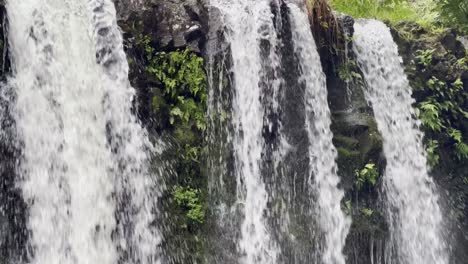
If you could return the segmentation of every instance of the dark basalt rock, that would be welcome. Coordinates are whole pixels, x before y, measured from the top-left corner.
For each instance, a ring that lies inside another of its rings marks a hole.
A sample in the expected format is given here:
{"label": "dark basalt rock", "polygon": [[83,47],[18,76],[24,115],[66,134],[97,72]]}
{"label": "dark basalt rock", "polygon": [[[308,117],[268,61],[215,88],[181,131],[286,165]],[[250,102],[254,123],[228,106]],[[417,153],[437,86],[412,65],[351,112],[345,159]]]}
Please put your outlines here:
{"label": "dark basalt rock", "polygon": [[144,0],[132,2],[121,0],[117,0],[116,4],[119,22],[125,33],[131,33],[137,27],[141,27],[142,33],[150,36],[152,41],[162,50],[171,50],[181,48],[189,47],[196,52],[200,52],[202,46],[204,42],[204,38],[207,31],[207,12],[204,3],[200,0]]}

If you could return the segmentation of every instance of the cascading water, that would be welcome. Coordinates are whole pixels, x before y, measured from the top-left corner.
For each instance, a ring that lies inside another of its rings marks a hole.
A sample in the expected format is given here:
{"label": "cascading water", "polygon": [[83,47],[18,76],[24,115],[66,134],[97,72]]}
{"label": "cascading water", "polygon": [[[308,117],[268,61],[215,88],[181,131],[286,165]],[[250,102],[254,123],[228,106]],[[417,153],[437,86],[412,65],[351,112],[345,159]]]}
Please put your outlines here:
{"label": "cascading water", "polygon": [[238,202],[242,204],[244,217],[241,224],[241,236],[237,247],[242,256],[241,263],[275,263],[279,251],[272,239],[267,227],[266,213],[268,198],[268,194],[261,174],[262,154],[264,143],[262,135],[264,116],[264,110],[262,104],[262,92],[261,87],[262,77],[266,74],[262,66],[262,59],[261,42],[270,40],[275,33],[273,23],[273,15],[270,8],[270,1],[266,0],[255,1],[243,0],[234,1],[212,0],[211,5],[215,7],[221,12],[226,29],[226,38],[230,45],[232,57],[232,70],[234,77],[234,96],[232,104],[233,141]]}
{"label": "cascading water", "polygon": [[442,235],[443,225],[442,213],[438,203],[438,196],[435,185],[428,173],[428,168],[426,164],[426,156],[422,142],[423,134],[418,128],[419,122],[414,118],[415,112],[412,107],[411,89],[401,64],[403,60],[399,57],[397,47],[393,40],[389,29],[381,22],[370,20],[356,21],[354,49],[367,83],[366,97],[373,107],[378,126],[384,140],[384,151],[387,161],[386,171],[383,180],[383,186],[392,243],[397,254],[396,263],[407,264],[444,264],[448,263],[445,240]]}
{"label": "cascading water", "polygon": [[325,76],[322,70],[320,59],[311,30],[307,14],[294,4],[289,4],[292,38],[296,55],[299,61],[300,81],[305,87],[306,118],[305,123],[308,134],[310,167],[309,177],[310,191],[316,193],[316,213],[320,229],[325,240],[320,242],[319,248],[323,248],[322,259],[323,263],[332,264],[345,264],[345,259],[342,251],[350,225],[350,221],[341,210],[340,203],[345,193],[337,187],[340,180],[337,174],[336,160],[337,154],[332,142],[333,135],[330,129],[331,121],[327,97],[327,90]]}
{"label": "cascading water", "polygon": [[[333,147],[325,78],[310,27],[307,14],[294,3],[285,4],[274,1],[218,1],[211,1],[211,5],[220,13],[223,25],[224,41],[229,44],[231,59],[229,67],[233,77],[232,122],[232,141],[237,189],[237,203],[243,204],[240,237],[237,245],[241,258],[240,263],[302,263],[306,261],[317,261],[325,263],[344,263],[343,249],[350,222],[341,211],[340,203],[345,193],[338,189],[339,178],[336,172],[336,151]],[[306,242],[311,252],[306,252],[307,246],[295,249],[297,241],[288,229],[298,224],[303,224],[320,230],[304,231],[311,235],[318,233],[320,237],[307,239],[316,240],[316,245],[311,247],[310,240]],[[294,93],[305,93],[305,107],[282,97],[292,95],[281,89],[296,89]],[[222,98],[212,98],[210,102],[211,116],[215,120],[218,113],[222,113]],[[288,80],[282,79],[282,63],[293,63],[299,66],[288,74]],[[211,96],[221,93],[223,81],[212,79]],[[300,142],[311,144],[302,155],[311,157],[298,160],[289,160],[302,152]],[[303,162],[296,170],[281,169],[292,164],[284,164],[283,156],[288,156],[287,162]],[[282,117],[296,119],[290,128],[281,126]],[[292,36],[282,36],[283,27],[290,27]],[[292,205],[293,201],[307,202],[306,206]],[[308,194],[296,194],[297,190],[305,190]],[[225,181],[217,179],[218,189]],[[285,50],[285,42],[294,50]],[[296,206],[289,216],[289,210],[291,206]],[[316,216],[318,225],[311,224]],[[305,118],[298,120],[297,112]],[[210,77],[219,76],[210,71]],[[281,230],[270,231],[272,226]],[[287,171],[292,171],[295,175],[287,175]],[[293,142],[294,146],[289,146],[289,141]],[[312,213],[308,208],[316,208]],[[276,217],[272,222],[268,217]],[[322,260],[315,259],[318,254]]]}
{"label": "cascading water", "polygon": [[149,152],[154,150],[147,138],[146,132],[140,126],[131,112],[134,91],[127,80],[128,67],[122,45],[122,40],[116,24],[115,10],[111,0],[72,0],[26,0],[21,1],[8,1],[6,6],[9,20],[9,37],[13,71],[9,84],[15,95],[11,100],[22,152],[18,173],[20,177],[19,184],[28,207],[28,228],[30,232],[28,263],[118,263],[154,263],[158,261],[159,234],[153,223],[154,200],[158,194],[154,176],[149,171]]}

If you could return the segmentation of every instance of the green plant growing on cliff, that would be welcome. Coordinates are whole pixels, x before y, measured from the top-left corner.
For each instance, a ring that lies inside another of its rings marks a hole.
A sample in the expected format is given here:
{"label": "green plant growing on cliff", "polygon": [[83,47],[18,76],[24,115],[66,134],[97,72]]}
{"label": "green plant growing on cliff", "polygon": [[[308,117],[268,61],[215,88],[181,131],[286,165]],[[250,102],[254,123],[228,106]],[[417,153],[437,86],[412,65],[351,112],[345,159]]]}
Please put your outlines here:
{"label": "green plant growing on cliff", "polygon": [[430,167],[434,168],[435,167],[439,164],[440,157],[437,151],[439,146],[439,144],[437,140],[428,140],[426,148],[426,150],[428,157],[428,162],[430,166]]}
{"label": "green plant growing on cliff", "polygon": [[466,52],[466,56],[457,60],[455,66],[457,69],[462,70],[468,70],[468,49]]}
{"label": "green plant growing on cliff", "polygon": [[432,64],[433,54],[435,50],[436,49],[429,49],[425,50],[420,50],[416,51],[416,55],[415,58],[416,59],[418,64],[422,65],[425,67],[427,67]]}
{"label": "green plant growing on cliff", "polygon": [[438,0],[438,7],[440,11],[441,19],[446,25],[453,27],[457,27],[461,30],[468,32],[468,2],[465,0]]}
{"label": "green plant growing on cliff", "polygon": [[362,208],[361,211],[362,214],[367,217],[371,217],[374,213],[375,212],[371,209],[367,208]]}
{"label": "green plant growing on cliff", "polygon": [[450,128],[448,134],[450,136],[455,143],[455,147],[456,153],[457,158],[461,160],[463,159],[467,159],[468,157],[468,144],[464,143],[463,140],[462,132],[458,129]]}
{"label": "green plant growing on cliff", "polygon": [[150,63],[147,69],[163,87],[163,92],[170,104],[170,123],[173,124],[177,121],[180,122],[191,123],[199,130],[204,131],[206,127],[205,118],[207,98],[206,89],[206,76],[203,66],[203,59],[187,49],[181,51],[149,53],[147,57]]}
{"label": "green plant growing on cliff", "polygon": [[189,187],[184,187],[178,186],[174,188],[172,193],[175,201],[177,205],[185,211],[186,211],[186,217],[194,223],[200,224],[204,222],[205,218],[205,207],[202,201],[201,196],[202,192],[198,189],[196,189]]}
{"label": "green plant growing on cliff", "polygon": [[440,132],[443,127],[442,121],[439,117],[440,113],[440,111],[439,107],[437,103],[429,102],[426,101],[419,104],[417,113],[423,125],[430,128],[432,130],[438,132]]}
{"label": "green plant growing on cliff", "polygon": [[354,82],[356,83],[362,81],[362,77],[360,73],[358,71],[358,67],[356,61],[352,60],[349,60],[344,63],[338,67],[337,72],[339,78],[345,82]]}
{"label": "green plant growing on cliff", "polygon": [[199,177],[200,169],[200,158],[203,147],[203,134],[206,128],[206,111],[207,107],[206,78],[203,59],[194,53],[187,49],[168,52],[155,52],[152,48],[146,47],[150,44],[145,37],[142,41],[144,49],[147,54],[148,65],[146,69],[159,85],[161,93],[155,93],[153,99],[153,108],[155,112],[160,111],[162,105],[166,105],[168,110],[164,117],[168,118],[169,127],[175,130],[173,134],[179,146],[177,156],[181,160],[178,163],[178,174],[185,179],[186,184],[195,181],[194,177]]}
{"label": "green plant growing on cliff", "polygon": [[188,49],[178,50],[168,52],[156,51],[150,37],[140,34],[136,41],[140,52],[144,54],[146,75],[149,82],[155,86],[152,90],[152,113],[157,121],[157,128],[170,135],[172,143],[166,154],[172,157],[173,167],[177,177],[171,178],[168,197],[173,197],[168,205],[170,209],[175,209],[174,220],[179,232],[186,232],[193,242],[199,246],[198,234],[205,218],[206,205],[204,201],[205,180],[203,174],[201,158],[204,144],[204,132],[206,128],[207,93],[206,82],[206,74],[204,70],[204,62],[202,58]]}
{"label": "green plant growing on cliff", "polygon": [[[427,95],[424,101],[418,104],[416,112],[423,125],[429,130],[427,146],[428,160],[429,164],[434,168],[439,162],[439,143],[442,142],[444,146],[453,146],[455,156],[460,160],[468,158],[468,146],[463,140],[463,136],[461,130],[457,127],[463,119],[468,118],[468,114],[464,109],[464,105],[468,97],[468,93],[464,90],[462,81],[459,77],[451,83],[446,83],[433,76],[426,82],[426,89],[422,91]],[[460,70],[460,65],[454,64],[454,68]],[[430,64],[425,66],[429,68]]]}
{"label": "green plant growing on cliff", "polygon": [[379,175],[379,173],[375,164],[373,163],[367,163],[362,170],[355,170],[355,178],[356,176],[355,184],[359,191],[367,182],[371,187],[375,185],[378,179]]}
{"label": "green plant growing on cliff", "polygon": [[153,48],[151,44],[151,40],[150,36],[140,34],[136,39],[136,44],[144,49],[145,52],[148,60],[151,61],[152,59],[153,54],[155,53],[155,49]]}

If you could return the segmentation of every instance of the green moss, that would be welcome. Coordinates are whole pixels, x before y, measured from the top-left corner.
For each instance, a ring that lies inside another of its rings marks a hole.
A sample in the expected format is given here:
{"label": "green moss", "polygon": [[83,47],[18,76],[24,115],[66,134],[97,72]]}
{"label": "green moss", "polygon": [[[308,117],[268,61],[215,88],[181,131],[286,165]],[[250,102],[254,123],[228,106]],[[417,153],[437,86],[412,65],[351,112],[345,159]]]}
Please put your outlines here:
{"label": "green moss", "polygon": [[343,159],[352,160],[360,156],[360,152],[359,151],[351,150],[342,147],[338,147],[337,149],[339,157],[342,157]]}
{"label": "green moss", "polygon": [[348,149],[356,149],[357,145],[358,147],[359,142],[357,139],[339,134],[336,135],[335,134],[333,139],[336,146],[340,146],[345,148]]}

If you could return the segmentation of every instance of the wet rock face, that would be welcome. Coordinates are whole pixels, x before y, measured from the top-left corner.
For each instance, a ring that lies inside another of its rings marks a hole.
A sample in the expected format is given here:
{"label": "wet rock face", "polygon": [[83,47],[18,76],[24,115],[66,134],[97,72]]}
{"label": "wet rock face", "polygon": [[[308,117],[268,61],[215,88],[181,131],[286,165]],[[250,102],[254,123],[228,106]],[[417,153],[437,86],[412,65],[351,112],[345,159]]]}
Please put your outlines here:
{"label": "wet rock face", "polygon": [[[327,76],[328,98],[332,116],[332,130],[334,134],[334,143],[338,151],[339,174],[342,178],[341,187],[347,192],[344,201],[351,206],[349,213],[353,219],[353,223],[345,251],[350,263],[381,263],[381,258],[385,253],[387,230],[386,223],[382,213],[379,197],[380,180],[372,186],[366,186],[362,189],[356,188],[356,170],[361,170],[367,163],[374,163],[382,176],[385,165],[385,159],[382,153],[382,140],[376,126],[372,111],[365,99],[363,92],[363,82],[359,80],[360,71],[355,67],[351,44],[342,38],[335,43],[336,34],[329,30],[336,25],[327,22],[328,27],[316,28],[315,37],[320,52],[323,69]],[[142,37],[148,37],[150,41],[147,45],[158,51],[169,51],[188,48],[207,57],[204,53],[205,39],[215,39],[222,24],[218,21],[219,15],[217,10],[211,9],[210,30],[208,30],[208,7],[205,0],[115,0],[120,25],[124,34],[125,44],[130,66],[130,80],[138,95],[136,102],[139,116],[143,124],[149,128],[158,122],[151,114],[151,101],[157,85],[145,71],[148,64],[144,45],[138,44]],[[460,74],[448,70],[453,63],[447,59],[453,56],[460,58],[464,52],[462,39],[453,32],[449,32],[441,38],[435,39],[426,36],[424,30],[416,26],[407,24],[404,28],[400,27],[398,31],[410,31],[412,38],[408,41],[400,37],[401,33],[394,30],[394,37],[400,47],[400,53],[408,70],[413,69],[416,50],[436,49],[433,58],[436,67],[430,72],[416,71],[423,80],[430,79],[433,75],[448,82],[454,82],[457,76],[461,76],[465,90],[468,89],[468,72]],[[463,173],[468,177],[461,166],[452,166],[453,170],[435,171],[436,177],[451,198],[456,206],[464,209],[464,218],[459,222],[460,228],[456,239],[460,241],[455,251],[459,251],[459,259],[467,259],[463,249],[467,246],[468,213],[463,205],[468,197],[466,188],[462,188],[461,177],[452,177]],[[340,28],[352,39],[354,20],[350,17],[341,17]],[[217,42],[209,41],[205,44],[213,51],[224,48]],[[293,122],[304,119],[292,114],[295,118],[287,119],[289,127],[301,126]],[[298,152],[294,159],[299,160],[305,157],[305,152]],[[289,102],[293,107],[295,99],[300,100],[300,94],[292,94],[293,101]],[[373,211],[372,216],[361,213],[363,209]],[[4,226],[0,213],[0,236]],[[354,76],[348,81],[343,73]],[[348,56],[344,61],[342,55],[346,50]],[[174,237],[184,243],[184,237]],[[305,136],[297,134],[295,138],[300,139]],[[292,50],[285,45],[284,52]],[[314,25],[323,25],[319,20]],[[305,145],[298,140],[297,145]],[[465,36],[465,49],[468,42]],[[339,50],[333,49],[336,44]]]}
{"label": "wet rock face", "polygon": [[150,36],[152,41],[162,50],[171,50],[181,48],[189,47],[196,52],[199,52],[204,42],[204,37],[207,31],[207,12],[203,0],[116,0],[116,6],[120,24],[126,34],[137,27],[141,27],[142,31]]}
{"label": "wet rock face", "polygon": [[122,30],[126,52],[130,67],[129,78],[132,85],[137,90],[137,99],[135,103],[139,118],[150,131],[152,127],[157,127],[159,121],[153,117],[151,107],[153,94],[157,85],[156,81],[147,73],[148,62],[148,50],[159,52],[168,52],[187,48],[199,54],[203,52],[208,29],[208,11],[204,0],[115,0],[118,22]]}
{"label": "wet rock face", "polygon": [[3,97],[11,92],[5,84],[7,76],[10,74],[11,68],[8,54],[7,23],[8,25],[4,1],[0,0],[0,95],[0,122],[2,129],[0,136],[0,219],[0,264],[15,263],[19,263],[19,259],[25,259],[25,253],[27,237],[26,218],[26,205],[21,196],[21,191],[17,185],[17,167],[20,154],[19,150],[17,149],[18,143],[15,138],[16,133],[14,120],[10,112],[11,107],[8,98],[9,96]]}

